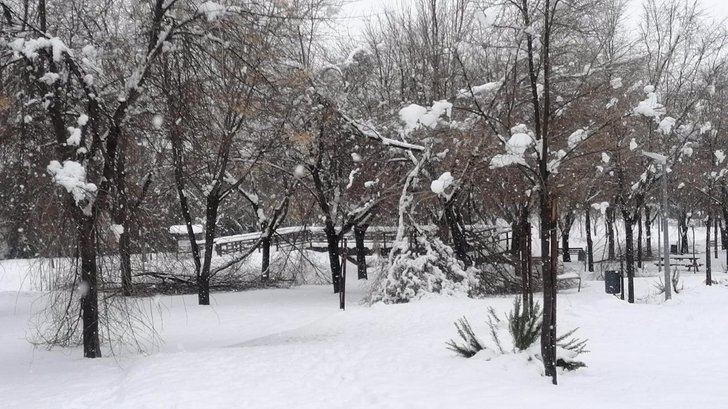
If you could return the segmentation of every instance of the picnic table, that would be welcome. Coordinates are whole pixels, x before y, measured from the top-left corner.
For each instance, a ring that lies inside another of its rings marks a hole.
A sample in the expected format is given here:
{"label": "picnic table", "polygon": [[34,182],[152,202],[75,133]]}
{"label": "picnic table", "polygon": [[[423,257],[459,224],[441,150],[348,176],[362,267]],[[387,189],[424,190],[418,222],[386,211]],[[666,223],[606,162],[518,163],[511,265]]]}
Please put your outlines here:
{"label": "picnic table", "polygon": [[[578,272],[572,271],[565,271],[564,264],[562,261],[558,260],[557,263],[557,268],[556,281],[568,281],[573,280],[578,281],[578,292],[580,292],[582,281],[582,277]],[[532,262],[535,267],[535,271],[540,278],[542,273],[540,266],[542,258],[540,257],[536,256],[531,258]]]}
{"label": "picnic table", "polygon": [[[694,268],[694,272],[699,272],[699,267],[703,265],[703,264],[699,262],[700,257],[693,254],[688,254],[686,255],[674,255],[670,256],[670,266],[685,267],[689,271]],[[655,263],[659,268],[664,261],[664,257],[660,257],[659,261]]]}

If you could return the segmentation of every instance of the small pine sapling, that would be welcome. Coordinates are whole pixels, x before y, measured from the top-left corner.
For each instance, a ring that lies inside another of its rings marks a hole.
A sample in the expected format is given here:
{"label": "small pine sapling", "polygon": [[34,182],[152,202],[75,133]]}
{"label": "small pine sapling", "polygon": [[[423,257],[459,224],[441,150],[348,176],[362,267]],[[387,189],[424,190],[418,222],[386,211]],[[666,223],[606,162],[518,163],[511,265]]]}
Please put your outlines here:
{"label": "small pine sapling", "polygon": [[449,349],[466,358],[470,358],[482,350],[487,349],[474,333],[473,329],[466,318],[463,317],[454,323],[454,324],[462,341],[456,341],[452,339],[446,343]]}
{"label": "small pine sapling", "polygon": [[[524,306],[520,297],[514,299],[513,308],[505,317],[505,321],[501,319],[492,307],[488,308],[487,324],[489,328],[492,341],[500,354],[513,353],[526,351],[539,341],[543,325],[543,309],[539,303],[535,303],[531,309]],[[556,365],[566,370],[573,370],[587,366],[584,362],[573,360],[579,355],[590,351],[586,350],[587,340],[573,337],[578,328],[576,328],[556,338],[556,344],[559,350]],[[447,344],[448,348],[461,356],[468,358],[476,355],[479,351],[488,349],[477,337],[467,319],[464,317],[455,322],[460,341],[450,340]],[[505,349],[499,335],[499,329],[507,324],[508,332],[512,339],[512,348],[510,352]]]}
{"label": "small pine sapling", "polygon": [[508,329],[513,339],[513,345],[517,350],[522,351],[526,350],[538,340],[540,336],[542,327],[542,311],[539,303],[535,303],[532,312],[522,304],[520,296],[514,299],[513,310],[507,315],[508,323]]}

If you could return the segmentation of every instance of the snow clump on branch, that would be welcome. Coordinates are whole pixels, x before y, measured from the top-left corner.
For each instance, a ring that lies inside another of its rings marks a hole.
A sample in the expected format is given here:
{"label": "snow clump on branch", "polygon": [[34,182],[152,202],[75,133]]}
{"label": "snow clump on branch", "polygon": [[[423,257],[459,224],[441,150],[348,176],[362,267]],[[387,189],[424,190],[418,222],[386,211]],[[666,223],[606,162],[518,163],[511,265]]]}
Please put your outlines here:
{"label": "snow clump on branch", "polygon": [[403,108],[399,112],[400,119],[404,124],[403,132],[407,134],[423,126],[431,129],[435,128],[443,116],[450,117],[452,109],[452,104],[446,100],[434,101],[432,108],[428,108],[415,104],[411,104]]}
{"label": "snow clump on branch", "polygon": [[83,165],[77,162],[69,160],[64,161],[63,164],[53,159],[47,167],[48,172],[53,176],[54,183],[65,188],[68,193],[72,194],[76,204],[79,205],[86,199],[90,201],[97,189],[96,184],[86,182],[86,170]]}
{"label": "snow clump on branch", "polygon": [[450,172],[444,172],[438,179],[431,182],[431,191],[439,196],[443,196],[446,189],[454,183],[454,179]]}

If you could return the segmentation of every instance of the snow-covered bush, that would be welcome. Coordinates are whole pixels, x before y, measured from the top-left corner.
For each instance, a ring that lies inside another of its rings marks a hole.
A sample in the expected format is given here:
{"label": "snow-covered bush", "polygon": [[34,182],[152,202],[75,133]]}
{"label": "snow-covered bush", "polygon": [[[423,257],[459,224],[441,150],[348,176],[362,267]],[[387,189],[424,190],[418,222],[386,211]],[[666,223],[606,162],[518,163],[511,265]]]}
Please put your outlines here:
{"label": "snow-covered bush", "polygon": [[417,249],[406,244],[399,246],[400,250],[390,258],[390,262],[382,265],[372,286],[370,296],[370,302],[399,303],[404,303],[420,298],[425,295],[434,293],[447,294],[469,294],[471,289],[478,286],[477,276],[478,270],[471,268],[465,268],[463,263],[458,260],[453,250],[438,239],[419,237],[417,241]]}

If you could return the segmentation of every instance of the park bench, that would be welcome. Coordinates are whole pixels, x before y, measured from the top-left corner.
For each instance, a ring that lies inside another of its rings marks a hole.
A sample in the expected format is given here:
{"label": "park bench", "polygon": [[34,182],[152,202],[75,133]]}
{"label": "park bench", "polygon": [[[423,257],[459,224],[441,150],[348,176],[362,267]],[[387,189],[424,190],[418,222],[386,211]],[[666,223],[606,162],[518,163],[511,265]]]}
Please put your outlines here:
{"label": "park bench", "polygon": [[577,261],[581,262],[586,260],[586,252],[584,248],[580,247],[568,247],[565,252],[563,248],[558,249],[559,253],[563,254],[567,253],[571,256],[577,256]]}
{"label": "park bench", "polygon": [[[703,264],[699,262],[699,257],[694,255],[675,255],[670,257],[670,267],[678,267],[685,268],[689,271],[694,270],[693,272],[699,272],[699,267],[703,265]],[[661,268],[664,261],[664,257],[660,257],[659,261],[654,264]]]}
{"label": "park bench", "polygon": [[[577,272],[571,271],[565,271],[563,262],[558,260],[557,265],[557,273],[556,278],[557,282],[560,281],[565,281],[578,280],[578,292],[580,292],[582,282],[582,278]],[[542,275],[540,267],[541,263],[541,257],[532,257],[532,264],[539,275]]]}

